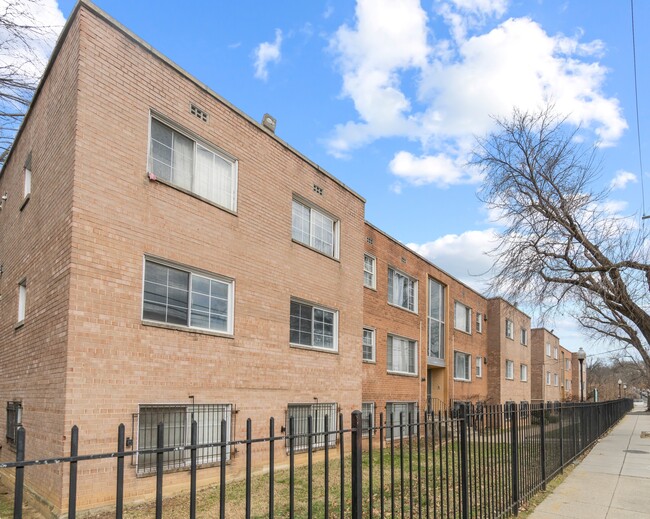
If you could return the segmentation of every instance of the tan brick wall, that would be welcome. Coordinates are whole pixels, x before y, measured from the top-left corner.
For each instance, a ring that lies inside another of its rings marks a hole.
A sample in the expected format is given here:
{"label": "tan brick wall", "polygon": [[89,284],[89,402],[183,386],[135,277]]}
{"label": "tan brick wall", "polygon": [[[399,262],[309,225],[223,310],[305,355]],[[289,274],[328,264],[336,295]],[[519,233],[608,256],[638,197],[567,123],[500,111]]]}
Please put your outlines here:
{"label": "tan brick wall", "polygon": [[[549,331],[543,328],[535,328],[532,334],[533,374],[533,400],[538,401],[552,402],[564,400],[563,395],[563,375],[564,371],[562,353],[562,349],[559,343],[559,338]],[[547,355],[547,344],[550,345],[550,355]],[[547,381],[547,373],[550,374],[550,385]]]}
{"label": "tan brick wall", "polygon": [[[69,296],[71,239],[72,173],[74,169],[75,123],[79,26],[76,22],[70,26],[68,34],[46,81],[32,105],[21,134],[0,177],[0,192],[8,197],[0,213],[0,244],[2,271],[0,275],[0,406],[0,460],[7,461],[16,457],[5,441],[6,401],[22,401],[23,423],[27,433],[26,458],[32,458],[62,455],[64,447],[64,409]],[[59,507],[61,490],[61,465],[27,469],[27,491],[36,492]],[[25,277],[27,289],[24,325],[17,329],[18,284]],[[24,203],[24,165],[30,151],[32,155],[32,187],[29,202]],[[14,478],[12,470],[1,472],[0,477]]]}
{"label": "tan brick wall", "polygon": [[[573,362],[579,362],[574,357],[572,352],[560,345],[560,351],[562,360],[561,362],[563,393],[562,399],[565,401],[571,401],[575,393],[573,378],[572,373]],[[568,369],[567,365],[566,361],[568,361]],[[579,388],[579,382],[578,385],[578,390]]]}
{"label": "tan brick wall", "polygon": [[[518,402],[531,400],[531,374],[530,317],[525,314],[501,298],[488,299],[488,387],[490,403],[503,403],[507,401],[513,401]],[[513,360],[513,379],[506,379],[506,360]],[[510,319],[514,326],[512,339],[506,337],[506,319]],[[521,364],[526,364],[528,368],[528,381],[521,381],[520,374]],[[521,344],[520,332],[523,327],[528,331],[528,345]]]}

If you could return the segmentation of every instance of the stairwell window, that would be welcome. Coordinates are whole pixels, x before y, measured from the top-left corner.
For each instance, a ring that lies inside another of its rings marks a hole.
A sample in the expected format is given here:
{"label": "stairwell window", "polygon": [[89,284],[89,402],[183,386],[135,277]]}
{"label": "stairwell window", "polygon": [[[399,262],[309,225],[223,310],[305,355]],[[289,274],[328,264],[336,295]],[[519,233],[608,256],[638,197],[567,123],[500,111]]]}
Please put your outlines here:
{"label": "stairwell window", "polygon": [[458,380],[467,381],[471,381],[471,355],[462,352],[454,351],[454,379]]}
{"label": "stairwell window", "polygon": [[514,325],[512,320],[506,318],[505,323],[505,334],[506,338],[513,339],[514,339]]}
{"label": "stairwell window", "polygon": [[472,309],[458,302],[455,302],[455,311],[454,324],[455,328],[471,335],[471,329]]}
{"label": "stairwell window", "polygon": [[368,362],[375,362],[375,330],[371,328],[363,328],[363,336],[362,353],[363,361]]}
{"label": "stairwell window", "polygon": [[19,282],[18,291],[18,306],[17,325],[24,323],[26,313],[27,291],[27,281],[28,280],[24,279]]}
{"label": "stairwell window", "polygon": [[430,278],[429,283],[428,327],[429,336],[428,339],[428,356],[432,361],[445,359],[445,287],[440,283]]}
{"label": "stairwell window", "polygon": [[292,239],[298,242],[308,246],[326,255],[334,258],[338,258],[338,220],[333,217],[328,215],[321,210],[295,199],[292,202]]}
{"label": "stairwell window", "polygon": [[515,379],[514,378],[514,362],[511,360],[506,360],[505,368],[506,368],[505,374],[505,378],[511,380]]}
{"label": "stairwell window", "polygon": [[236,211],[237,171],[237,161],[223,152],[206,143],[190,137],[182,131],[152,117],[149,164],[149,173],[157,179],[175,186],[231,211]]}
{"label": "stairwell window", "polygon": [[145,264],[142,320],[233,334],[234,281],[211,274],[206,274],[160,262],[147,259]]}
{"label": "stairwell window", "polygon": [[368,288],[375,289],[376,287],[376,260],[372,255],[364,254],[364,286]]}

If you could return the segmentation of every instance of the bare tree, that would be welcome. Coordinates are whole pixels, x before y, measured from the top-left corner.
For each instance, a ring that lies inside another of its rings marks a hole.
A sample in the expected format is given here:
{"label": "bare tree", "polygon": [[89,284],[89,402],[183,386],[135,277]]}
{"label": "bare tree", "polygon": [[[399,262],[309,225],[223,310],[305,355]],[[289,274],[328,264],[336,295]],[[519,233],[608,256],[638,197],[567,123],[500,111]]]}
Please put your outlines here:
{"label": "bare tree", "polygon": [[45,65],[49,45],[54,39],[59,28],[43,25],[36,17],[40,2],[36,0],[3,0],[0,4],[0,166],[3,164],[19,127],[30,103]]}
{"label": "bare tree", "polygon": [[580,144],[579,129],[569,129],[565,118],[557,116],[552,105],[533,113],[515,110],[510,118],[497,120],[497,130],[479,142],[471,164],[481,168],[486,178],[479,197],[502,218],[505,227],[494,250],[495,260],[491,288],[515,300],[526,300],[546,313],[560,308],[569,309],[592,336],[625,346],[637,352],[645,372],[646,381],[650,381],[650,302],[648,289],[650,284],[647,235],[641,220],[616,215],[608,201],[608,190],[594,187],[600,171],[596,149]]}

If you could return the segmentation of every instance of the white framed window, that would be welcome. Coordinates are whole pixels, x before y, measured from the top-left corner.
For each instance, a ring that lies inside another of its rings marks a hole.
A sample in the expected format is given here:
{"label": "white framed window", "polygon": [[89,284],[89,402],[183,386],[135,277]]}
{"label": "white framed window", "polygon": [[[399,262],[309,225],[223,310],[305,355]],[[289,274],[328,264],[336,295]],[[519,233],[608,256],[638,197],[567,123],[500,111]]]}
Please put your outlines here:
{"label": "white framed window", "polygon": [[551,357],[551,345],[548,341],[546,344],[546,356]]}
{"label": "white framed window", "polygon": [[27,198],[31,194],[32,174],[32,153],[30,152],[26,160],[24,168],[24,181],[23,198]]}
{"label": "white framed window", "polygon": [[213,274],[208,274],[145,258],[143,294],[143,320],[152,321],[231,334],[233,333],[234,283],[232,279],[223,278]]}
{"label": "white framed window", "polygon": [[554,347],[554,359],[558,360],[558,348],[556,347]]}
{"label": "white framed window", "polygon": [[480,312],[476,312],[475,328],[477,333],[482,333],[483,314]]}
{"label": "white framed window", "polygon": [[417,281],[413,279],[409,276],[390,267],[388,269],[388,302],[392,304],[417,313]]}
{"label": "white framed window", "polygon": [[454,351],[454,379],[459,380],[467,381],[471,381],[471,356],[472,355],[457,351]]}
{"label": "white framed window", "polygon": [[571,371],[571,363],[570,359],[565,359],[565,370],[569,371],[570,369]]}
{"label": "white framed window", "polygon": [[302,202],[294,198],[292,202],[292,238],[296,241],[312,248],[326,255],[334,258],[338,258],[338,220],[315,207]]}
{"label": "white framed window", "polygon": [[27,281],[28,280],[24,279],[19,282],[18,289],[18,304],[17,313],[18,323],[22,323],[25,319],[26,311],[27,289]]}
{"label": "white framed window", "polygon": [[[375,406],[374,402],[362,402],[362,426],[363,436],[368,436],[369,430],[375,426]],[[372,431],[373,436],[375,431]]]}
{"label": "white framed window", "polygon": [[149,164],[149,173],[154,175],[156,179],[166,182],[231,211],[236,211],[237,179],[237,160],[211,146],[188,136],[178,129],[152,116],[151,125]]}
{"label": "white framed window", "polygon": [[376,258],[368,254],[364,254],[364,286],[368,288],[375,289],[376,287]]}
{"label": "white framed window", "polygon": [[[309,416],[312,420],[312,448],[317,449],[324,448],[327,440],[329,446],[336,445],[336,435],[330,434],[327,439],[325,433],[325,422],[327,421],[329,431],[336,430],[337,416],[337,403],[292,403],[288,405],[285,426],[288,434],[290,431],[290,421],[293,417],[294,435],[294,447],[295,451],[301,451],[308,450],[309,444]],[[286,447],[289,448],[289,440],[287,437],[286,442]]]}
{"label": "white framed window", "polygon": [[429,278],[429,294],[428,317],[428,330],[429,334],[428,341],[428,357],[435,359],[445,359],[445,286],[433,279]]}
{"label": "white framed window", "polygon": [[363,328],[363,343],[362,347],[363,351],[363,360],[369,362],[375,362],[376,357],[375,353],[376,349],[375,330],[371,328]]}
{"label": "white framed window", "polygon": [[505,323],[505,334],[506,338],[513,339],[514,339],[514,325],[512,320],[506,318]]}
{"label": "white framed window", "polygon": [[524,328],[521,328],[520,333],[520,341],[522,345],[528,345],[528,330]]}
{"label": "white framed window", "polygon": [[565,383],[566,390],[569,391],[571,390],[571,380],[566,380]]}
{"label": "white framed window", "polygon": [[514,362],[511,360],[506,360],[505,365],[506,372],[505,375],[506,379],[513,380],[514,378]]}
{"label": "white framed window", "polygon": [[481,356],[477,356],[475,360],[475,368],[476,366],[475,373],[477,378],[482,378],[482,365],[483,359]]}
{"label": "white framed window", "polygon": [[[418,411],[416,402],[386,402],[386,426],[389,426],[386,430],[386,439],[398,438],[409,435],[411,428],[406,426],[409,422],[409,416],[412,423],[417,423],[418,419]],[[400,431],[400,420],[403,426]],[[390,427],[392,423],[393,427]]]}
{"label": "white framed window", "polygon": [[557,373],[555,373],[554,376],[554,384],[555,386],[559,386],[559,377]]}
{"label": "white framed window", "polygon": [[528,366],[525,364],[521,364],[519,367],[519,377],[522,382],[528,382]]}
{"label": "white framed window", "polygon": [[409,339],[392,335],[388,335],[387,340],[387,370],[392,373],[411,374],[417,374],[417,342]]}
{"label": "white framed window", "polygon": [[[157,445],[157,427],[160,422],[164,423],[164,447],[179,447],[191,445],[191,424],[194,419],[198,426],[198,444],[211,444],[223,441],[230,442],[231,436],[232,404],[153,404],[149,405],[139,405],[138,423],[137,450],[154,449]],[[163,470],[190,469],[190,450],[179,450],[163,453]],[[221,447],[214,446],[197,449],[197,465],[221,463]],[[137,454],[136,461],[138,474],[146,474],[155,473],[157,468],[156,453],[150,454]],[[221,421],[226,419],[226,439],[221,438]],[[231,446],[226,445],[226,461],[230,460]]]}
{"label": "white framed window", "polygon": [[290,343],[303,346],[332,351],[337,351],[338,347],[338,312],[298,300],[292,299],[290,306]]}
{"label": "white framed window", "polygon": [[547,371],[546,374],[546,385],[551,385],[551,375],[550,371]]}
{"label": "white framed window", "polygon": [[472,312],[471,308],[468,307],[461,303],[456,301],[454,307],[454,327],[459,330],[471,334]]}

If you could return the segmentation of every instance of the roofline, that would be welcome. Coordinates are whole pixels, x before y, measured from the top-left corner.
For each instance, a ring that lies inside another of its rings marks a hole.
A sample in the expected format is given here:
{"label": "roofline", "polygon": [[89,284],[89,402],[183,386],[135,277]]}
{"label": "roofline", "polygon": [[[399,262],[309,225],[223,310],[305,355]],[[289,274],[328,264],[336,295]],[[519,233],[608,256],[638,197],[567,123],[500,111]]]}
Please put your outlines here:
{"label": "roofline", "polygon": [[531,316],[521,310],[519,307],[512,303],[507,300],[501,296],[496,296],[488,298],[489,301],[493,301],[500,300],[506,304],[512,307],[518,311],[518,312],[532,320]]}
{"label": "roofline", "polygon": [[60,50],[72,23],[82,6],[107,23],[155,57],[183,76],[225,106],[277,142],[283,147],[343,188],[364,203],[366,199],[356,192],[340,180],[294,148],[282,139],[217,93],[138,36],[89,0],[78,0],[65,25],[58,39],[43,75],[40,80],[31,102],[0,173],[0,178],[14,150],[14,144],[18,141],[33,106]]}
{"label": "roofline", "polygon": [[487,301],[489,299],[484,295],[472,287],[461,281],[441,268],[425,257],[413,250],[403,243],[377,227],[366,219],[364,223],[398,245],[406,249],[410,253],[455,281]]}
{"label": "roofline", "polygon": [[531,330],[531,331],[540,330],[544,331],[553,336],[559,341],[561,339],[551,331],[544,327],[533,327]]}

